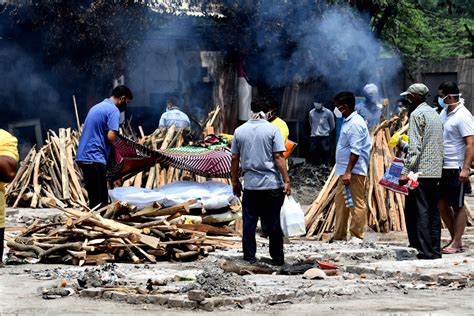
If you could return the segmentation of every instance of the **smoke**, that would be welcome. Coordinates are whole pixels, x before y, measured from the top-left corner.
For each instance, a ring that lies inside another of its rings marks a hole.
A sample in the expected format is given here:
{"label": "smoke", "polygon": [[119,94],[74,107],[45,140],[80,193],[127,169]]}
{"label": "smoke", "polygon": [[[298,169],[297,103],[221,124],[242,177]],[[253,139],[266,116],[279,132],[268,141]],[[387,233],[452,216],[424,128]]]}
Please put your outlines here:
{"label": "smoke", "polygon": [[[359,94],[365,84],[371,82],[376,83],[386,95],[394,94],[386,84],[390,82],[399,74],[402,65],[399,56],[393,52],[378,39],[370,29],[369,18],[362,15],[348,6],[329,6],[316,15],[307,5],[299,5],[291,3],[291,11],[283,12],[288,6],[275,6],[264,0],[263,14],[255,21],[256,43],[258,53],[250,58],[248,64],[249,72],[255,84],[272,87],[281,87],[295,82],[314,79],[322,81],[325,91],[321,92],[329,95],[342,90],[350,90]],[[274,27],[270,29],[263,27],[274,21],[279,21],[280,28]],[[384,54],[387,58],[381,58]]]}
{"label": "smoke", "polygon": [[[143,34],[139,44],[127,53],[131,62],[126,75],[126,82],[136,97],[127,111],[139,124],[143,126],[146,132],[150,132],[157,128],[161,114],[165,111],[167,98],[173,97],[176,101],[181,110],[197,121],[201,121],[206,118],[212,102],[212,91],[213,83],[203,80],[207,75],[207,69],[204,65],[201,56],[201,50],[206,50],[203,40],[199,34],[193,18],[187,18],[171,16],[165,24],[156,29],[151,30]],[[159,13],[150,11],[151,16]]]}

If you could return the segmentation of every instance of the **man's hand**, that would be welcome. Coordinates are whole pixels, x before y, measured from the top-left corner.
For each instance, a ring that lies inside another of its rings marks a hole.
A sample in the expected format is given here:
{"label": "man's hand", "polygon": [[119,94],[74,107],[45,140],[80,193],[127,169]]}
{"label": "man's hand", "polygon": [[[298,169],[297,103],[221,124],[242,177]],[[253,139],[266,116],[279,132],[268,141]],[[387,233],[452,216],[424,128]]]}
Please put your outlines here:
{"label": "man's hand", "polygon": [[121,187],[123,184],[123,179],[121,178],[116,180],[113,182],[113,184],[114,188],[119,187]]}
{"label": "man's hand", "polygon": [[470,169],[464,168],[463,168],[460,173],[459,180],[461,182],[468,182],[469,180],[470,173]]}
{"label": "man's hand", "polygon": [[401,185],[405,185],[407,184],[409,180],[407,176],[405,175],[401,175],[399,180],[399,184]]}
{"label": "man's hand", "polygon": [[237,181],[232,183],[233,190],[233,194],[238,197],[242,196],[241,195],[242,190],[242,186],[240,182],[241,181]]}
{"label": "man's hand", "polygon": [[349,186],[351,183],[351,173],[346,171],[343,175],[342,177],[342,181],[345,186]]}
{"label": "man's hand", "polygon": [[284,185],[283,192],[287,194],[285,195],[289,195],[287,196],[291,195],[291,186],[290,182],[288,182],[284,183]]}

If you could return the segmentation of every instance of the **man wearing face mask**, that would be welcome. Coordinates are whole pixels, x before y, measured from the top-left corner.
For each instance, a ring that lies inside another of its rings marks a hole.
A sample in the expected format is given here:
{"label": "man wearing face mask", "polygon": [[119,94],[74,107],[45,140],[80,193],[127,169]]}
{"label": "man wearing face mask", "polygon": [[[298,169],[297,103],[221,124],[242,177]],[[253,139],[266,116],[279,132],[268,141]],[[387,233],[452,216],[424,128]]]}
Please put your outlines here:
{"label": "man wearing face mask", "polygon": [[365,85],[363,89],[365,97],[365,101],[357,104],[355,109],[360,116],[362,116],[367,123],[369,129],[373,128],[380,123],[381,118],[382,114],[382,105],[379,101],[379,94],[377,86],[372,83],[368,83],[370,84]]}
{"label": "man wearing face mask", "polygon": [[470,169],[474,153],[474,127],[473,118],[470,112],[464,105],[464,99],[460,98],[461,95],[458,86],[453,82],[445,82],[438,87],[438,103],[443,109],[440,114],[444,127],[444,157],[442,175],[440,185],[440,196],[439,207],[442,218],[450,233],[451,237],[451,241],[442,249],[442,253],[447,254],[457,253],[463,251],[462,238],[466,224],[467,219],[464,207],[464,195],[468,189]]}
{"label": "man wearing face mask", "polygon": [[331,148],[330,133],[335,129],[335,122],[333,113],[322,105],[323,104],[315,100],[313,109],[309,113],[309,121],[311,129],[310,142],[310,162],[317,164],[323,164],[329,167],[331,158]]}
{"label": "man wearing face mask", "polygon": [[120,117],[120,113],[125,111],[129,102],[133,97],[132,93],[128,87],[121,85],[114,88],[110,97],[95,105],[90,109],[85,121],[82,132],[77,151],[76,160],[83,173],[86,191],[88,192],[89,206],[93,208],[100,204],[103,206],[108,204],[108,196],[106,174],[106,161],[111,148],[111,144],[115,142],[118,134]]}
{"label": "man wearing face mask", "polygon": [[267,121],[271,106],[268,98],[262,98],[251,102],[251,119],[235,130],[232,146],[232,163],[231,167],[233,191],[236,196],[241,197],[242,187],[239,177],[239,163],[244,175],[244,186],[242,202],[243,230],[242,242],[243,248],[243,259],[251,263],[256,263],[256,242],[255,235],[257,222],[260,217],[263,234],[269,237],[269,249],[273,264],[278,265],[284,265],[283,236],[280,224],[280,212],[286,194],[291,195],[290,182],[283,154],[285,148],[282,137],[278,128]]}
{"label": "man wearing face mask", "polygon": [[[352,92],[341,92],[334,97],[334,102],[336,107],[334,111],[336,117],[343,117],[343,122],[336,150],[336,160],[335,175],[339,177],[336,190],[335,203],[335,212],[336,222],[333,240],[346,240],[347,230],[349,215],[351,215],[350,234],[352,238],[350,241],[354,243],[360,243],[364,236],[364,231],[366,220],[365,186],[367,175],[371,144],[368,128],[364,120],[355,110],[355,98]],[[347,188],[352,196],[353,204],[352,208],[346,207],[346,190]]]}
{"label": "man wearing face mask", "polygon": [[426,103],[426,96],[430,90],[423,84],[417,83],[410,86],[401,96],[407,96],[409,115],[409,142],[404,149],[407,154],[399,183],[404,186],[408,181],[407,175],[411,172],[419,173],[418,182],[418,187],[409,191],[406,201],[404,211],[408,237],[410,245],[418,250],[418,259],[434,259],[441,258],[440,242],[441,232],[441,224],[438,206],[439,194],[439,189],[438,185],[442,174],[443,158],[443,124],[436,110]]}

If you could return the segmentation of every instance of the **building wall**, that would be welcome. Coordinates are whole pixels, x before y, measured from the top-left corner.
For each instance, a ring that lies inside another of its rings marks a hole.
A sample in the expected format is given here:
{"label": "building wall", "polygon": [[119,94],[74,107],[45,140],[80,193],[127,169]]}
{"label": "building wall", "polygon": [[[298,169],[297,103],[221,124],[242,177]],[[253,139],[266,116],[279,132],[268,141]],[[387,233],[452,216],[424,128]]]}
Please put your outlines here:
{"label": "building wall", "polygon": [[427,62],[425,66],[417,73],[415,77],[417,82],[424,82],[430,89],[431,98],[435,97],[437,94],[437,88],[442,82],[450,80],[455,80],[459,86],[462,96],[465,100],[465,105],[473,114],[474,106],[474,59],[470,58],[455,58],[451,59],[447,59],[440,62],[439,61]]}

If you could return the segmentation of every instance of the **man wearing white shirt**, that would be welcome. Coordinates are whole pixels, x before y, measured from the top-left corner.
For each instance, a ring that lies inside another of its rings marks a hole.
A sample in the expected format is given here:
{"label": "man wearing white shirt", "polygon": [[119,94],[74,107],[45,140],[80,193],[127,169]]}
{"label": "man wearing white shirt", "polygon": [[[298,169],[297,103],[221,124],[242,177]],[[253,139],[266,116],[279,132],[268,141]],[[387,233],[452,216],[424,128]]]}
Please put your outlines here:
{"label": "man wearing white shirt", "polygon": [[445,82],[439,86],[438,91],[439,97],[438,102],[443,109],[440,115],[443,122],[444,128],[443,136],[444,140],[444,155],[442,175],[440,186],[440,193],[441,193],[439,205],[441,216],[449,231],[451,236],[451,241],[442,249],[442,253],[447,254],[462,252],[462,237],[466,225],[467,219],[464,207],[464,195],[468,186],[470,168],[474,153],[474,125],[473,118],[470,112],[464,105],[464,99],[459,98],[461,97],[458,86],[453,82]]}

